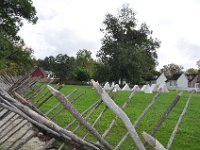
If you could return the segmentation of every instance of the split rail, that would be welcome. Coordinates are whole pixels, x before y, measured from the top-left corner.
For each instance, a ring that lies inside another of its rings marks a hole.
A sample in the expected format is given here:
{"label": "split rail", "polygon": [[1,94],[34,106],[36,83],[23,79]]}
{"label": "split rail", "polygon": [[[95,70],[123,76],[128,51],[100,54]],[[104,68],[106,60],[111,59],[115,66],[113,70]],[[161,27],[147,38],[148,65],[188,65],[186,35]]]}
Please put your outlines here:
{"label": "split rail", "polygon": [[[14,77],[7,74],[0,76],[0,148],[17,150],[21,148],[31,141],[34,137],[38,137],[46,143],[39,149],[48,149],[52,148],[60,150],[66,147],[71,149],[94,150],[104,150],[119,149],[129,136],[130,136],[135,146],[133,149],[145,150],[147,143],[157,150],[161,150],[170,149],[181,121],[184,116],[195,91],[192,91],[176,124],[166,147],[163,146],[158,140],[153,137],[159,129],[170,113],[179,101],[183,93],[179,93],[164,112],[153,129],[149,134],[145,132],[142,133],[144,140],[140,137],[138,132],[136,131],[136,127],[142,119],[152,107],[162,93],[160,91],[155,94],[153,98],[136,120],[132,123],[127,115],[124,111],[131,101],[133,101],[136,93],[137,95],[137,89],[134,89],[121,107],[116,104],[114,100],[118,93],[110,91],[106,92],[98,83],[93,80],[91,80],[93,86],[99,96],[98,100],[83,111],[81,113],[74,105],[84,96],[85,92],[80,92],[76,89],[73,90],[66,95],[63,95],[61,91],[65,85],[47,83],[49,84],[39,84],[40,78],[33,78],[29,75]],[[127,131],[121,138],[117,145],[111,145],[106,139],[119,119],[122,121]],[[115,114],[106,130],[102,132],[98,131],[97,125],[108,110],[110,110]],[[63,127],[59,126],[55,121],[62,112],[68,112],[74,119],[69,122]],[[40,108],[47,104],[56,98],[57,103],[43,113]],[[81,135],[78,134],[83,127],[86,131]],[[93,114],[97,116],[91,123],[90,119]],[[90,140],[89,136],[92,136],[94,140]],[[96,111],[101,107],[101,111]]]}

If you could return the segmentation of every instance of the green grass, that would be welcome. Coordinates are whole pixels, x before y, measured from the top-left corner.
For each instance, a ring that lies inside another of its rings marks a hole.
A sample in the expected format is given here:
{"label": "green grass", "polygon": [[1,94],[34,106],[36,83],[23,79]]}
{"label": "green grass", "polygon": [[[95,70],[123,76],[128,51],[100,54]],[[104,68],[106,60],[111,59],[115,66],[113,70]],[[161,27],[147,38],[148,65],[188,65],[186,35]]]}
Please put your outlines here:
{"label": "green grass", "polygon": [[[185,116],[184,116],[174,140],[171,149],[178,150],[187,149],[194,150],[199,149],[200,137],[200,93],[196,93],[193,97]],[[157,100],[153,106],[150,110],[136,127],[136,129],[142,140],[141,133],[144,131],[148,133],[152,130],[164,112],[175,98],[178,93],[177,91],[171,91],[168,93],[163,93],[159,96]],[[171,134],[188,98],[190,93],[184,92],[180,100],[162,125],[154,136],[156,138],[165,146],[166,146]],[[74,94],[68,99],[71,101],[77,96],[84,91],[85,94],[73,103],[74,107],[80,112],[82,112],[99,99],[99,97],[91,86],[82,86],[66,85],[60,90],[65,96],[73,90],[77,88],[78,92]],[[130,103],[125,110],[131,121],[133,123],[142,112],[145,108],[150,102],[155,94],[145,94],[141,92],[137,92],[132,99]],[[127,131],[124,125],[119,119],[106,138],[106,139],[112,146],[116,146],[121,138]],[[104,132],[111,122],[115,115],[111,110],[107,110],[101,119],[95,127],[101,135]],[[54,119],[56,123],[63,127],[70,123],[74,118],[65,110]],[[115,95],[115,102],[121,107],[130,94],[130,92],[120,92]],[[40,108],[44,112],[46,112],[55,105],[57,104],[57,100],[54,98],[52,98]],[[134,143],[129,136],[120,149],[123,150],[135,149]],[[88,120],[91,123],[96,119],[98,115],[105,106],[103,103]],[[86,132],[86,131],[82,126],[80,129],[74,132],[82,138]],[[96,139],[90,135],[86,139],[96,143]],[[63,107],[61,106],[49,115],[50,117],[57,111]],[[68,130],[73,130],[77,124],[75,124]],[[41,93],[38,97],[42,95]],[[111,96],[114,94],[110,94]]]}

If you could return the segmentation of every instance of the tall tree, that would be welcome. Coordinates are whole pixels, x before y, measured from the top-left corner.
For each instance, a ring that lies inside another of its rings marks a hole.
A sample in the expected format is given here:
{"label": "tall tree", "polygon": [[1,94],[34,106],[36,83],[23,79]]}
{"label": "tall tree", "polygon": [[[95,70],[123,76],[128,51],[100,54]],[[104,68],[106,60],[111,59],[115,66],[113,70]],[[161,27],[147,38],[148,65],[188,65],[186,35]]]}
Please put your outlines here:
{"label": "tall tree", "polygon": [[165,70],[163,70],[166,76],[170,76],[171,75],[173,70],[175,70],[176,73],[182,73],[184,68],[183,67],[183,66],[172,63],[170,64],[164,65],[163,68]]}
{"label": "tall tree", "polygon": [[127,5],[123,5],[119,11],[117,17],[111,14],[107,14],[103,23],[105,27],[101,31],[105,34],[102,40],[102,45],[100,49],[97,54],[97,56],[104,64],[109,65],[111,77],[109,78],[115,81],[121,79],[119,80],[125,79],[129,81],[135,82],[139,82],[143,78],[149,76],[155,70],[156,62],[157,55],[156,50],[160,45],[160,41],[152,38],[152,32],[144,22],[139,28],[137,25],[137,21],[135,17],[135,12]]}

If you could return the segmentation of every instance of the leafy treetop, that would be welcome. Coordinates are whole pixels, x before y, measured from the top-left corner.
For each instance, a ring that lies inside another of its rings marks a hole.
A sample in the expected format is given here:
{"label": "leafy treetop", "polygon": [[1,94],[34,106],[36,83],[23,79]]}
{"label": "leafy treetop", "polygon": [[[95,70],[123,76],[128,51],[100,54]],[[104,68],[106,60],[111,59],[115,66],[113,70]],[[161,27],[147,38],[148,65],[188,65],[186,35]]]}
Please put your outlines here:
{"label": "leafy treetop", "polygon": [[31,48],[27,48],[24,43],[23,41],[17,34],[23,24],[23,19],[24,19],[31,23],[36,23],[37,19],[35,7],[32,5],[32,1],[30,0],[1,0],[0,5],[0,73],[7,72],[11,74],[19,74],[27,72],[25,71],[30,71],[35,64],[35,61],[33,57],[32,59],[32,54],[33,50]]}
{"label": "leafy treetop", "polygon": [[108,66],[103,68],[109,68],[110,76],[108,80],[118,81],[119,80],[125,79],[132,82],[138,82],[144,78],[152,75],[155,69],[156,64],[157,54],[156,50],[160,47],[160,41],[157,39],[153,39],[152,32],[145,23],[142,23],[140,27],[137,26],[137,21],[135,17],[135,12],[127,5],[123,5],[119,11],[117,17],[111,14],[107,14],[103,23],[104,27],[100,30],[104,33],[104,37],[102,40],[102,45],[100,49],[97,54],[97,57],[99,57],[99,61]]}
{"label": "leafy treetop", "polygon": [[16,36],[20,28],[23,24],[22,19],[25,19],[31,23],[36,23],[37,19],[35,7],[32,5],[32,1],[30,0],[1,0],[0,7],[0,19],[1,17],[0,24],[0,29],[1,33],[3,33],[12,38],[18,39],[20,38]]}

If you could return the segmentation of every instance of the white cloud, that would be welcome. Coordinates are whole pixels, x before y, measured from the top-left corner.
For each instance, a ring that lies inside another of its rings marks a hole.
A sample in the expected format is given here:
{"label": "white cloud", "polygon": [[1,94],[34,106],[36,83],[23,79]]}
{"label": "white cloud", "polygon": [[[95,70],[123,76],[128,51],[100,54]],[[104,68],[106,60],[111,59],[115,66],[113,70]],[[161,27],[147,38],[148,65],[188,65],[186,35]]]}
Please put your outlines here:
{"label": "white cloud", "polygon": [[100,40],[103,36],[99,29],[102,27],[102,23],[107,12],[116,13],[118,8],[125,3],[129,3],[136,13],[136,18],[138,19],[138,23],[145,22],[153,31],[153,36],[161,40],[162,44],[158,51],[159,68],[168,63],[176,63],[185,67],[185,69],[192,67],[196,67],[196,62],[200,57],[200,44],[199,40],[200,30],[200,21],[198,17],[200,14],[200,3],[196,0],[170,0],[166,1],[160,0],[117,0],[113,1],[109,0],[103,0],[99,1],[91,0],[83,0],[85,1],[77,0],[33,0],[33,3],[38,13],[39,19],[36,25],[25,24],[20,33],[25,40],[28,46],[32,47],[35,51],[36,58],[43,58],[50,55],[55,55],[59,53],[66,53],[71,56],[76,54],[79,49],[88,49],[92,51],[94,57],[101,46]]}

